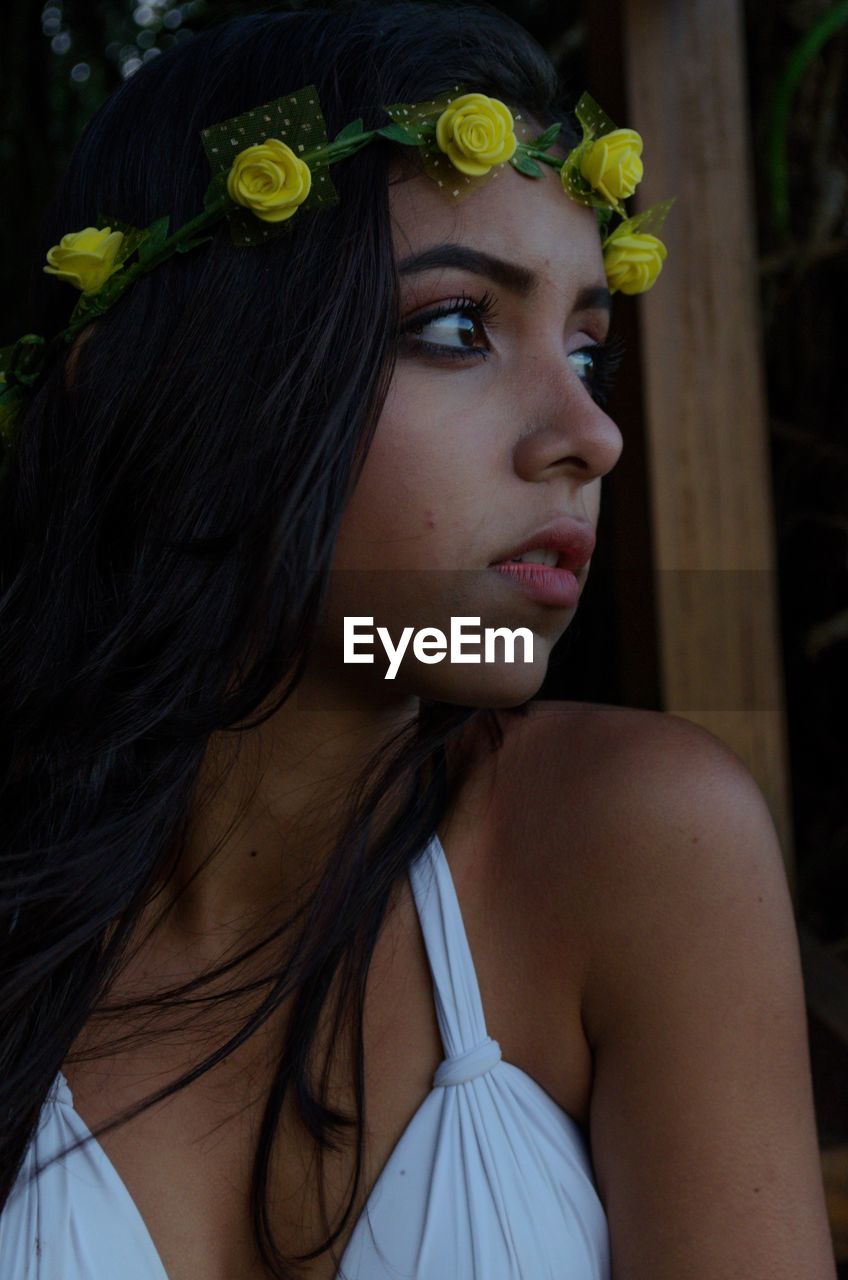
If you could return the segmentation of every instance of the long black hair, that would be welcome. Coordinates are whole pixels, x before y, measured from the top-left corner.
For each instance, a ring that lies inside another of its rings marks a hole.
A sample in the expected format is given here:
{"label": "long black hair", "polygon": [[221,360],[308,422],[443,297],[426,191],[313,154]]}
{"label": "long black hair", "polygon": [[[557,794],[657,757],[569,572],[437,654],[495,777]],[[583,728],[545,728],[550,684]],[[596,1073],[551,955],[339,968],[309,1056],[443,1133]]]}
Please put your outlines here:
{"label": "long black hair", "polygon": [[[146,273],[66,360],[53,367],[22,421],[0,518],[0,775],[2,974],[0,978],[0,1207],[8,1200],[53,1079],[89,1018],[184,997],[239,964],[242,956],[154,999],[110,1006],[105,1000],[152,891],[173,873],[185,846],[201,766],[211,734],[240,733],[264,723],[298,687],[324,597],[339,523],[373,434],[392,375],[399,309],[387,197],[390,171],[404,147],[379,139],[332,169],[339,205],[297,218],[289,234],[247,250],[234,248],[222,223],[210,243]],[[330,137],[358,116],[369,130],[389,121],[380,104],[430,99],[459,81],[576,136],[555,66],[526,30],[485,2],[333,0],[294,10],[276,9],[221,21],[141,67],[99,108],[84,131],[42,228],[43,252],[69,230],[94,225],[100,209],[140,227],[169,211],[173,229],[198,212],[209,177],[200,129],[308,84],[315,84]],[[321,1156],[352,1118],[326,1107],[307,1082],[318,1017],[338,969],[343,973],[336,1019],[353,1009],[357,1153],[356,1180],[340,1226],[303,1259],[312,1259],[334,1244],[350,1216],[362,1173],[363,1091],[362,1010],[367,970],[384,917],[410,864],[425,847],[452,798],[445,748],[475,716],[484,718],[497,746],[504,733],[496,711],[422,699],[420,713],[368,760],[350,796],[350,817],[312,897],[266,938],[272,943],[302,919],[297,941],[255,986],[267,989],[237,1033],[184,1075],[98,1130],[95,1137],[189,1084],[235,1050],[293,993],[292,1020],[263,1116],[251,1180],[251,1215],[260,1255],[276,1276],[288,1277],[265,1201],[276,1129],[288,1085]],[[33,312],[38,332],[48,335],[67,325],[75,295],[45,276],[33,266]],[[371,821],[379,798],[396,795],[392,819],[374,841]]]}

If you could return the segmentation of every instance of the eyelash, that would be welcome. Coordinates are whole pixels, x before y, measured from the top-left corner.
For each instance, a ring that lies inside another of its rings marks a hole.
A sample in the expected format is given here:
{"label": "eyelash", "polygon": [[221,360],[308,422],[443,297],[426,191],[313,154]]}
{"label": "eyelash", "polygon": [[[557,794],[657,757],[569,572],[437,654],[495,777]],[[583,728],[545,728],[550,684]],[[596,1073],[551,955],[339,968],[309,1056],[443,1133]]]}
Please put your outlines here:
{"label": "eyelash", "polygon": [[[453,348],[421,340],[409,339],[409,334],[435,320],[456,313],[470,316],[489,331],[497,327],[495,321],[498,313],[491,293],[487,289],[478,299],[464,293],[414,318],[401,330],[402,344],[405,349],[442,359],[454,359],[489,358],[490,353],[480,348]],[[594,367],[592,379],[583,379],[593,399],[604,409],[625,353],[626,344],[620,336],[612,335],[604,344],[592,343],[570,354],[590,353]]]}
{"label": "eyelash", "polygon": [[[479,323],[485,322],[484,328],[495,329],[497,312],[492,294],[487,290],[478,298],[473,298],[466,294],[460,295],[416,317],[403,328],[402,333],[405,335],[416,329],[424,327],[432,321],[455,313],[469,315]],[[478,348],[465,350],[447,347],[421,340],[415,340],[408,343],[410,348],[450,359],[466,359],[478,356],[488,358],[489,353]]]}

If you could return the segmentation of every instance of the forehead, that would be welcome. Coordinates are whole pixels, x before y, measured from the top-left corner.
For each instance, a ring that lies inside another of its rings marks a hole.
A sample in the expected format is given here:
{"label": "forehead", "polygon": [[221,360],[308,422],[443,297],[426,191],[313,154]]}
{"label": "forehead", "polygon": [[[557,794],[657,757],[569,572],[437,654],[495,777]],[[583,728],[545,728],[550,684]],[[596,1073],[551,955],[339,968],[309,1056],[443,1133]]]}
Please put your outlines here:
{"label": "forehead", "polygon": [[429,176],[398,167],[390,177],[389,200],[395,258],[400,260],[444,240],[460,243],[525,266],[560,285],[565,281],[574,280],[575,289],[587,284],[605,284],[600,236],[594,212],[571,199],[562,188],[558,171],[544,164],[542,178],[522,176],[507,163],[485,183],[474,188],[457,201],[446,195]]}

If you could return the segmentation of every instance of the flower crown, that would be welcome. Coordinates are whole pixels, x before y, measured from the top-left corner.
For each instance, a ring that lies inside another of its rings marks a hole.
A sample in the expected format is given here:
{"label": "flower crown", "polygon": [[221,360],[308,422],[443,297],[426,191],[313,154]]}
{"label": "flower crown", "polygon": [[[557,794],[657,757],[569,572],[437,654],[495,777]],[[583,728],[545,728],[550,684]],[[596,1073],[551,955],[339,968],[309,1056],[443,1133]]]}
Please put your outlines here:
{"label": "flower crown", "polygon": [[[425,171],[451,200],[460,200],[477,186],[497,177],[507,163],[526,177],[543,177],[539,161],[558,170],[564,193],[577,202],[594,208],[601,231],[605,270],[611,293],[637,294],[652,288],[666,256],[666,247],[651,231],[659,230],[674,199],[664,201],[633,217],[627,217],[621,201],[632,195],[643,176],[642,139],[633,129],[618,129],[588,94],[582,94],[575,111],[584,139],[562,160],[547,152],[562,127],[557,122],[535,138],[517,138],[516,123],[523,120],[498,99],[454,85],[453,90],[423,103],[384,106],[392,122],[374,130],[364,130],[361,118],[350,122],[329,142],[316,88],[312,84],[201,131],[202,144],[213,173],[199,214],[169,235],[170,214],[141,229],[106,214],[97,214],[98,226],[68,233],[48,251],[44,271],[82,291],[66,328],[48,341],[30,333],[0,351],[0,445],[11,445],[17,410],[42,382],[51,356],[71,342],[81,329],[116,303],[136,279],[177,253],[185,253],[212,240],[206,230],[226,217],[234,246],[255,246],[287,230],[299,207],[318,209],[339,202],[328,169],[377,137],[417,148]],[[615,214],[622,219],[611,231],[609,225]]]}

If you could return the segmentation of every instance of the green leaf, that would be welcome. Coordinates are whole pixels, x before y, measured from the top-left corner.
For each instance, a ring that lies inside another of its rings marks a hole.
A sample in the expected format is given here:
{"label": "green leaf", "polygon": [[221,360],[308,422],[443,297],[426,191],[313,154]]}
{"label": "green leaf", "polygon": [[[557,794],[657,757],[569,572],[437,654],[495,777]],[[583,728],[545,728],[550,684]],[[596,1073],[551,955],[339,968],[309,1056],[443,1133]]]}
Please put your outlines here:
{"label": "green leaf", "polygon": [[215,174],[211,180],[204,194],[203,200],[204,210],[209,209],[213,204],[217,202],[226,191],[227,181],[229,174],[229,170],[225,169]]}
{"label": "green leaf", "polygon": [[405,128],[399,124],[394,122],[376,129],[377,134],[390,140],[409,145],[419,145],[420,141],[419,135]]}
{"label": "green leaf", "polygon": [[167,239],[170,221],[170,215],[166,214],[152,223],[147,229],[147,237],[141,245],[138,255],[138,261],[143,264],[150,259]]}
{"label": "green leaf", "polygon": [[177,243],[177,252],[186,252],[213,240],[213,236],[209,235]]}
{"label": "green leaf", "polygon": [[343,141],[359,135],[363,132],[363,122],[362,118],[358,118],[345,126],[336,136],[333,141],[336,142]]}
{"label": "green leaf", "polygon": [[535,177],[543,177],[543,171],[537,162],[522,152],[517,151],[510,160],[513,167],[525,175]]}
{"label": "green leaf", "polygon": [[22,407],[20,401],[14,401],[0,394],[0,438],[5,449],[10,446],[17,427],[18,411]]}
{"label": "green leaf", "polygon": [[561,122],[557,122],[544,131],[538,138],[533,141],[532,145],[541,149],[544,149],[556,138],[562,127]]}
{"label": "green leaf", "polygon": [[69,324],[81,319],[90,314],[97,314],[97,310],[95,306],[94,299],[97,295],[86,295],[81,293],[69,317]]}
{"label": "green leaf", "polygon": [[[35,334],[25,334],[10,346],[3,348],[0,352],[0,374],[4,388],[11,383],[32,387],[40,379],[44,364],[47,343],[42,336]],[[18,393],[11,392],[12,397]]]}

